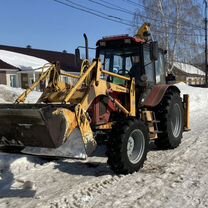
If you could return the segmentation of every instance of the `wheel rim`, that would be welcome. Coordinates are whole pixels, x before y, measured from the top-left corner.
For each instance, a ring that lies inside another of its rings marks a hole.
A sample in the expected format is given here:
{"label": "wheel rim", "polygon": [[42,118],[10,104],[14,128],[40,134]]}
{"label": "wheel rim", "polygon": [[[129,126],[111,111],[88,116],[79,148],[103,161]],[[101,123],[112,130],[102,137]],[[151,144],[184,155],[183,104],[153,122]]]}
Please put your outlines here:
{"label": "wheel rim", "polygon": [[171,118],[171,126],[172,132],[174,137],[176,138],[180,135],[181,129],[182,120],[182,116],[180,107],[178,103],[176,103],[173,108],[173,110]]}
{"label": "wheel rim", "polygon": [[137,129],[133,130],[135,131],[132,131],[129,137],[127,145],[127,155],[129,159],[130,162],[134,164],[138,163],[142,157],[144,152],[145,146],[145,139],[143,134],[141,130]]}

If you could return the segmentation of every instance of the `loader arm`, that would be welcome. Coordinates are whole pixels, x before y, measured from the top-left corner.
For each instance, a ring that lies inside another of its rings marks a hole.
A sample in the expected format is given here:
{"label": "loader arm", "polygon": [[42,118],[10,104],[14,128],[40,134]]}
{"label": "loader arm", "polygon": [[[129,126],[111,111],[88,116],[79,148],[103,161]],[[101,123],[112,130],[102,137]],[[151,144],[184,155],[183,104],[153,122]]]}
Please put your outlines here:
{"label": "loader arm", "polygon": [[[72,104],[74,99],[73,100],[73,96],[78,96],[74,94],[79,93],[79,90],[82,89],[81,85],[88,83],[88,86],[85,86],[86,90],[81,101],[77,104],[75,108],[75,112],[77,123],[81,132],[83,140],[87,153],[89,153],[93,151],[96,145],[96,143],[94,139],[92,130],[90,125],[91,119],[87,111],[92,104],[96,97],[103,95],[107,96],[126,116],[136,116],[135,93],[135,83],[134,79],[120,75],[115,74],[104,70],[102,70],[102,64],[98,59],[93,61],[93,62],[85,72],[81,76],[76,84],[65,98],[63,103],[67,103]],[[130,110],[128,110],[118,101],[110,96],[109,92],[117,92],[122,93],[129,94],[130,104]],[[103,74],[119,78],[126,81],[131,81],[131,84],[130,91],[128,87],[118,85],[108,82],[100,78],[102,74]],[[85,82],[87,79],[88,81],[91,76],[91,82]],[[64,116],[67,117],[67,115]]]}
{"label": "loader arm", "polygon": [[43,66],[41,75],[39,79],[35,82],[34,82],[32,86],[28,88],[17,98],[15,102],[16,104],[20,103],[24,103],[28,95],[39,85],[41,81],[45,81],[50,74],[53,69],[54,71],[55,65],[51,65],[48,70],[44,72],[44,69],[49,65],[47,64]]}
{"label": "loader arm", "polygon": [[[47,70],[41,74],[40,78],[18,98],[14,104],[0,105],[0,121],[4,121],[0,127],[0,137],[2,136],[8,139],[16,140],[26,146],[49,148],[57,148],[69,140],[72,140],[71,136],[76,129],[79,129],[81,134],[82,139],[87,155],[89,155],[96,149],[96,143],[93,132],[91,128],[91,120],[88,111],[94,100],[101,95],[108,97],[113,103],[118,111],[122,112],[125,116],[136,116],[135,93],[135,83],[134,79],[106,71],[102,69],[102,65],[99,59],[95,59],[92,63],[86,62],[85,68],[82,72],[80,76],[77,76],[66,74],[70,77],[79,79],[74,86],[70,86],[60,81],[60,76],[65,74],[61,73],[59,64],[52,64]],[[47,79],[48,85],[36,104],[24,104],[24,102],[29,93],[36,88],[41,81],[46,81]],[[102,79],[103,76],[107,76],[116,77],[127,82],[126,85],[118,85]],[[129,105],[124,104],[111,95],[115,93],[125,94],[129,101],[128,100]]]}
{"label": "loader arm", "polygon": [[[135,80],[128,77],[117,74],[103,70],[101,62],[97,59],[98,60],[94,60],[85,73],[82,74],[82,75],[76,84],[73,88],[65,98],[63,102],[64,103],[71,103],[70,100],[84,82],[89,76],[93,78],[91,81],[88,85],[88,87],[83,98],[80,103],[81,107],[87,111],[90,105],[91,105],[95,98],[101,95],[105,95],[115,102],[115,106],[116,104],[121,110],[122,111],[129,116],[135,116],[136,114],[135,99]],[[112,98],[109,94],[109,92],[117,92],[122,93],[129,94],[129,99],[131,100],[130,105],[130,110],[128,110],[121,104],[115,99]],[[131,81],[130,89],[127,87],[115,84],[102,79],[101,78],[102,75],[107,75],[121,79],[125,81]]]}

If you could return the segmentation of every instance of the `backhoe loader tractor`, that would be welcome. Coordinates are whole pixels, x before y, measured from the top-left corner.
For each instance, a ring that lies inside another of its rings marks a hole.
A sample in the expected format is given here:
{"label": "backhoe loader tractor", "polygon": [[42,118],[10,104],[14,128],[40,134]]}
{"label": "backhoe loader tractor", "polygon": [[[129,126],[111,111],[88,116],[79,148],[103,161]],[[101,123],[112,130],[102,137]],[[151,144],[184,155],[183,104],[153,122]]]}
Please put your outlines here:
{"label": "backhoe loader tractor", "polygon": [[[103,38],[97,42],[96,57],[91,63],[87,60],[84,61],[81,69],[80,76],[62,73],[58,63],[53,64],[44,68],[39,79],[18,98],[14,104],[0,104],[0,131],[1,143],[6,146],[18,145],[22,147],[33,147],[40,150],[36,154],[79,158],[91,155],[102,138],[107,146],[107,150],[108,164],[114,172],[125,174],[137,171],[142,167],[146,158],[150,141],[154,141],[157,146],[162,149],[173,148],[177,147],[181,143],[182,134],[185,129],[189,129],[189,98],[187,94],[183,99],[180,96],[180,91],[176,86],[172,85],[166,84],[166,73],[164,61],[165,53],[162,49],[159,49],[157,43],[143,37],[148,34],[147,29],[149,25],[143,25],[135,37],[131,37],[127,35],[108,37]],[[47,81],[48,84],[37,103],[33,104],[24,104],[26,98],[30,92],[36,88],[38,84],[43,81]],[[73,86],[60,81],[60,75],[76,78],[78,82]],[[62,146],[68,154],[62,155],[61,150]],[[77,50],[75,54],[80,54]]]}

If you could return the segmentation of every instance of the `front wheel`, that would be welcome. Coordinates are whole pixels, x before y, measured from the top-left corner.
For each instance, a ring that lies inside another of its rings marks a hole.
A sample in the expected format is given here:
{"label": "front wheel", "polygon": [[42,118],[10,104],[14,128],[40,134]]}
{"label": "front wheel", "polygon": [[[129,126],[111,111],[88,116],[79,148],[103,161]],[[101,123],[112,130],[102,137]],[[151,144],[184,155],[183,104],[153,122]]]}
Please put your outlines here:
{"label": "front wheel", "polygon": [[109,139],[108,146],[108,163],[114,172],[120,174],[126,174],[131,173],[137,171],[142,167],[147,155],[149,143],[149,139],[148,132],[147,128],[142,121],[138,120],[129,120],[122,124],[117,123],[112,130],[112,133]]}

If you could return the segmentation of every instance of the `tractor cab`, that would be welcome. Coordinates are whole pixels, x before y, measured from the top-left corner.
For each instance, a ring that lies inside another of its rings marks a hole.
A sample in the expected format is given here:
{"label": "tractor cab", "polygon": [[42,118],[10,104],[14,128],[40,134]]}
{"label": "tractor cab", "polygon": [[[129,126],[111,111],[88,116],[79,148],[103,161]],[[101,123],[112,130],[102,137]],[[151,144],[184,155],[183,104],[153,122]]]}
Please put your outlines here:
{"label": "tractor cab", "polygon": [[[143,86],[145,85],[152,86],[156,84],[165,84],[165,70],[164,51],[158,48],[157,42],[146,42],[143,40],[135,37],[131,37],[127,35],[120,36],[110,37],[105,37],[97,42],[96,58],[100,58],[103,65],[103,69],[114,73],[135,78],[136,86]],[[107,80],[117,84],[124,84],[123,81],[117,78],[113,78],[115,79]],[[108,77],[105,78],[108,79]]]}

